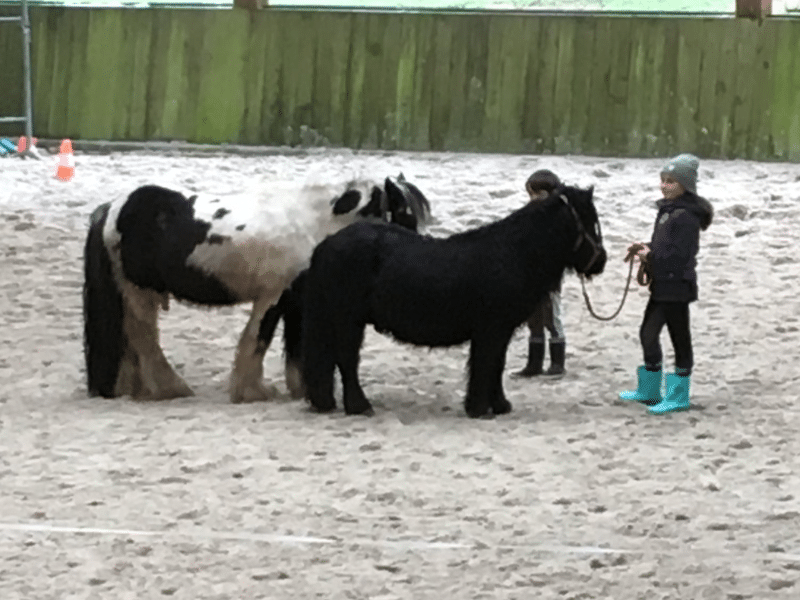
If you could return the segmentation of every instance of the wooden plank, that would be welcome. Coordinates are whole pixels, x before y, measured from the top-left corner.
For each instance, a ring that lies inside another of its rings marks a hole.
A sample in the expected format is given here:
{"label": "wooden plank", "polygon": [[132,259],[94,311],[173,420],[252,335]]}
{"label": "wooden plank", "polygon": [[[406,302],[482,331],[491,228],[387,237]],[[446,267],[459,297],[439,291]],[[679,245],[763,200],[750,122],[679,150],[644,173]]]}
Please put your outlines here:
{"label": "wooden plank", "polygon": [[489,17],[482,15],[470,22],[467,50],[467,58],[465,78],[466,87],[463,91],[466,102],[464,109],[463,132],[464,150],[477,150],[483,147],[482,135],[484,127],[484,116],[486,99],[489,45]]}
{"label": "wooden plank", "polygon": [[317,138],[312,141],[317,144],[334,145],[342,145],[344,110],[346,100],[345,85],[347,73],[347,54],[349,50],[350,18],[346,13],[321,13],[314,19],[315,51],[312,97],[313,112],[311,125]]}
{"label": "wooden plank", "polygon": [[620,155],[628,145],[628,133],[630,129],[628,113],[628,102],[629,96],[628,87],[629,67],[631,56],[631,19],[627,17],[621,18],[609,18],[610,44],[608,74],[606,80],[609,103],[609,112],[603,123],[605,124],[603,138],[605,147],[602,154]]}
{"label": "wooden plank", "polygon": [[696,116],[696,127],[697,131],[695,146],[696,152],[701,156],[715,156],[720,146],[716,138],[718,130],[718,119],[715,111],[717,87],[724,84],[725,71],[720,62],[720,39],[726,32],[725,26],[726,22],[718,19],[706,19],[701,22],[702,26],[697,34],[701,35],[701,59]]}
{"label": "wooden plank", "polygon": [[[200,121],[201,117],[197,108],[202,100],[201,81],[206,72],[205,36],[207,35],[207,25],[203,20],[201,14],[189,14],[185,11],[170,11],[168,49],[169,63],[166,68],[164,94],[161,100],[162,104],[161,119],[158,126],[160,138],[167,140],[176,140],[199,141],[198,132],[206,125]],[[199,68],[198,63],[204,65]]]}
{"label": "wooden plank", "polygon": [[308,67],[314,64],[317,37],[314,33],[314,13],[310,12],[298,13],[299,21],[296,25],[289,24],[286,29],[287,33],[291,32],[294,40],[293,48],[297,48],[292,55],[284,54],[284,63],[287,70],[285,74],[289,84],[286,90],[293,90],[293,112],[291,112],[291,125],[295,133],[297,141],[301,141],[300,136],[301,129],[305,127],[313,127],[313,78]]}
{"label": "wooden plank", "polygon": [[186,11],[179,20],[179,30],[173,37],[174,41],[181,40],[181,54],[177,57],[180,61],[178,72],[172,75],[170,93],[174,94],[171,100],[171,108],[177,108],[173,130],[170,134],[171,139],[199,140],[203,129],[207,125],[201,121],[205,117],[200,114],[201,104],[203,100],[203,80],[207,61],[210,51],[207,47],[208,30],[215,25],[208,19],[209,15],[204,11]]}
{"label": "wooden plank", "polygon": [[716,111],[718,123],[719,157],[724,158],[732,158],[732,128],[735,103],[736,81],[738,77],[737,69],[730,67],[736,64],[736,42],[740,21],[729,21],[725,23],[727,32],[722,37],[720,45],[720,65],[726,65],[724,72],[725,76],[722,85],[717,86]]}
{"label": "wooden plank", "polygon": [[752,158],[750,149],[751,139],[751,111],[753,95],[752,90],[752,81],[756,51],[756,40],[758,36],[759,27],[757,22],[746,20],[738,20],[739,33],[737,37],[736,60],[737,79],[735,89],[735,95],[733,115],[733,127],[732,150],[733,155],[742,158]]}
{"label": "wooden plank", "polygon": [[121,57],[119,40],[123,37],[122,33],[121,12],[116,10],[89,11],[87,36],[84,41],[86,52],[85,64],[86,74],[85,83],[77,100],[83,105],[85,118],[81,126],[82,136],[86,139],[110,139],[114,137],[114,112],[118,110],[123,113],[127,112],[127,106],[117,106],[116,89],[123,72],[120,68]]}
{"label": "wooden plank", "polygon": [[366,58],[367,14],[357,13],[353,17],[350,42],[348,88],[347,94],[349,101],[344,130],[346,145],[350,147],[358,148],[362,146],[362,127],[363,120],[362,116],[364,99],[364,87],[366,68]]}
{"label": "wooden plank", "polygon": [[[31,51],[33,103],[33,127],[35,136],[50,137],[49,132],[50,125],[49,120],[51,100],[54,94],[52,89],[53,79],[52,73],[59,68],[55,65],[58,43],[58,18],[59,12],[32,8],[30,12],[31,22]],[[11,54],[4,51],[3,56],[8,56],[10,60],[14,60]],[[0,89],[13,89],[13,86],[7,86]],[[7,128],[11,134],[15,131]]]}
{"label": "wooden plank", "polygon": [[697,110],[700,92],[700,79],[702,64],[702,53],[701,49],[704,42],[704,30],[703,23],[692,20],[682,20],[678,22],[677,70],[679,75],[676,84],[676,122],[677,128],[676,135],[677,145],[676,149],[680,152],[690,152],[697,153]]}
{"label": "wooden plank", "polygon": [[283,66],[282,54],[284,49],[282,43],[281,34],[284,24],[285,13],[272,11],[263,11],[264,16],[258,35],[263,38],[266,44],[266,52],[264,58],[264,64],[261,112],[260,139],[262,143],[276,145],[285,143],[284,128],[286,124],[284,113]]}
{"label": "wooden plank", "polygon": [[800,62],[797,67],[792,67],[797,53],[791,25],[785,22],[773,23],[776,43],[771,63],[770,102],[769,135],[771,142],[772,154],[777,158],[786,160],[790,154],[789,133],[792,116],[791,112],[792,104],[792,92],[795,87],[794,82],[800,77],[800,72],[793,77],[793,68],[800,68]]}
{"label": "wooden plank", "polygon": [[416,47],[416,62],[414,78],[414,91],[412,135],[406,147],[412,150],[426,150],[430,148],[431,111],[434,81],[433,80],[436,61],[434,56],[435,50],[433,39],[435,28],[433,18],[429,15],[422,15],[417,24]]}
{"label": "wooden plank", "polygon": [[[41,110],[46,112],[46,131],[48,136],[59,137],[63,134],[64,119],[66,115],[63,104],[67,94],[69,77],[67,72],[70,55],[66,52],[71,36],[71,24],[64,21],[69,19],[66,9],[50,9],[48,13],[48,29],[52,31],[49,36],[53,41],[51,56],[52,62],[48,63],[47,58],[43,58],[46,64],[51,64],[50,68],[46,70],[50,82],[49,87],[49,94],[46,99],[40,98],[43,105]],[[43,68],[41,62],[37,61],[38,68]]]}
{"label": "wooden plank", "polygon": [[66,94],[56,101],[60,103],[59,110],[63,111],[64,117],[60,128],[62,132],[60,136],[76,139],[85,135],[83,130],[85,111],[83,100],[83,93],[88,81],[93,75],[86,70],[86,55],[85,48],[88,35],[90,15],[89,11],[78,11],[69,15],[70,37],[67,48],[61,50],[69,58],[64,74],[67,79]]}
{"label": "wooden plank", "polygon": [[359,147],[370,149],[380,148],[381,134],[384,127],[382,106],[383,58],[383,37],[387,25],[384,15],[368,14],[366,20],[364,43],[364,77],[362,85],[362,98],[361,111],[362,115],[360,136],[361,142]]}
{"label": "wooden plank", "polygon": [[416,20],[407,15],[403,15],[399,21],[400,38],[398,43],[400,51],[398,56],[394,103],[394,137],[399,145],[406,146],[412,134],[413,120],[413,113],[416,58]]}
{"label": "wooden plank", "polygon": [[451,62],[453,58],[452,42],[453,38],[453,20],[443,16],[434,17],[435,30],[433,55],[434,59],[431,107],[430,150],[445,150],[447,137],[450,130],[451,102],[454,95],[451,80]]}
{"label": "wooden plank", "polygon": [[267,20],[265,11],[248,11],[246,29],[242,34],[245,38],[245,55],[243,59],[243,110],[241,130],[238,134],[238,138],[242,143],[251,144],[258,144],[265,143],[261,138],[262,109],[265,73],[267,69],[267,37],[261,34],[265,27]]}
{"label": "wooden plank", "polygon": [[657,48],[656,58],[661,65],[656,72],[659,89],[654,106],[657,116],[655,127],[655,139],[652,151],[654,155],[659,157],[670,156],[681,152],[677,145],[677,103],[676,99],[679,79],[678,62],[678,54],[673,50],[678,47],[679,31],[677,22],[673,21],[663,23],[663,34],[661,38],[661,44]]}
{"label": "wooden plank", "polygon": [[556,63],[556,76],[554,92],[554,106],[553,113],[555,128],[552,149],[554,153],[560,154],[568,153],[570,149],[571,113],[570,106],[574,100],[572,86],[572,68],[575,62],[575,39],[577,28],[574,20],[570,18],[553,19],[553,24],[558,30],[558,45]]}
{"label": "wooden plank", "polygon": [[792,53],[794,57],[791,80],[794,84],[792,91],[793,96],[789,110],[789,114],[791,118],[788,129],[788,140],[787,145],[789,150],[786,157],[791,161],[796,162],[800,161],[800,57],[797,49],[800,48],[800,27],[796,26],[793,29],[793,49]]}
{"label": "wooden plank", "polygon": [[[10,22],[1,22],[0,27],[0,57],[2,57],[2,65],[0,69],[0,90],[4,90],[0,96],[0,117],[22,117],[25,111],[23,86],[24,74],[21,30],[18,23]],[[24,133],[24,122],[0,123],[0,135],[7,135],[12,138]],[[0,15],[19,17],[19,6],[1,6]],[[20,91],[16,94],[8,93],[11,90]]]}
{"label": "wooden plank", "polygon": [[127,139],[129,135],[133,84],[132,71],[135,58],[135,41],[137,37],[136,33],[146,31],[141,22],[141,15],[137,13],[133,15],[128,16],[126,11],[119,9],[111,9],[115,13],[119,38],[112,41],[117,44],[116,53],[119,59],[110,67],[119,73],[111,90],[112,99],[110,133],[103,138],[108,139]]}
{"label": "wooden plank", "polygon": [[773,21],[763,22],[759,29],[754,56],[752,78],[750,89],[752,99],[750,111],[750,121],[749,150],[751,157],[773,157],[772,147],[769,137],[769,124],[772,110],[770,72],[771,66],[771,60],[774,55],[777,41],[777,23]]}
{"label": "wooden plank", "polygon": [[450,37],[450,63],[449,86],[450,90],[448,112],[448,125],[444,145],[445,149],[457,151],[466,149],[464,134],[464,123],[469,85],[467,70],[468,53],[470,45],[472,20],[464,15],[458,15],[449,20],[451,26]]}
{"label": "wooden plank", "polygon": [[281,38],[282,42],[281,64],[283,68],[281,72],[284,122],[284,144],[293,145],[300,143],[300,128],[310,122],[312,114],[311,102],[312,98],[312,79],[308,72],[308,65],[313,65],[314,49],[314,40],[313,35],[309,38],[308,33],[311,22],[311,13],[286,12],[282,16]]}
{"label": "wooden plank", "polygon": [[521,19],[504,16],[501,20],[503,33],[501,44],[502,51],[501,68],[499,83],[501,92],[499,106],[498,150],[502,152],[521,152],[522,135],[521,126],[524,107],[522,100],[528,56],[527,47],[528,41],[525,37],[525,28]]}
{"label": "wooden plank", "polygon": [[147,109],[147,139],[168,140],[189,138],[183,134],[178,124],[181,104],[186,100],[183,92],[185,67],[184,58],[186,43],[185,30],[186,18],[179,18],[180,11],[155,11],[153,57],[169,57],[169,60],[157,60],[152,62]]}
{"label": "wooden plank", "polygon": [[639,156],[643,154],[646,134],[644,123],[645,116],[652,109],[647,103],[648,86],[650,67],[647,56],[647,50],[653,41],[647,34],[650,27],[649,22],[643,19],[635,19],[631,31],[630,59],[628,69],[628,87],[627,118],[628,126],[627,145],[625,150],[622,154],[628,156]]}
{"label": "wooden plank", "polygon": [[524,37],[527,42],[526,58],[525,62],[526,66],[525,70],[521,75],[524,82],[524,87],[522,91],[521,151],[535,153],[541,148],[541,136],[539,126],[539,75],[542,63],[539,48],[541,33],[542,23],[546,22],[546,18],[535,16],[525,20],[526,24]]}
{"label": "wooden plank", "polygon": [[554,140],[556,127],[554,121],[554,101],[556,82],[556,76],[559,30],[552,25],[554,19],[547,19],[541,24],[538,48],[539,55],[537,95],[538,134],[536,148],[537,153],[547,152],[551,153],[554,148]]}
{"label": "wooden plank", "polygon": [[331,43],[332,35],[335,31],[336,25],[333,13],[321,13],[314,19],[313,28],[313,34],[316,38],[312,77],[312,102],[313,112],[311,126],[315,135],[315,143],[320,143],[330,135],[330,130],[332,103],[332,82],[331,75],[336,67]]}
{"label": "wooden plank", "polygon": [[590,154],[599,155],[603,153],[607,129],[606,124],[613,105],[608,89],[607,79],[610,73],[609,59],[611,50],[611,30],[609,17],[594,18],[595,30],[593,54],[591,59],[592,69],[589,76],[591,81],[589,94],[585,99],[583,109],[588,113],[588,125],[584,134],[584,151]]}
{"label": "wooden plank", "polygon": [[663,102],[662,97],[664,93],[661,72],[663,67],[665,50],[665,39],[662,20],[649,18],[641,21],[640,26],[642,33],[641,59],[643,63],[643,70],[638,91],[640,97],[639,102],[640,143],[637,156],[651,156],[658,155],[657,148],[660,133],[659,128],[660,119],[658,106]]}
{"label": "wooden plank", "polygon": [[347,93],[348,57],[350,50],[350,35],[352,24],[352,19],[350,15],[342,14],[335,14],[334,30],[329,32],[330,42],[328,49],[333,64],[329,77],[331,88],[330,130],[326,134],[334,145],[344,145],[344,123],[348,100]]}
{"label": "wooden plank", "polygon": [[[145,138],[150,139],[159,139],[161,115],[163,111],[163,98],[166,85],[167,60],[154,60],[148,66],[148,74],[145,105]],[[152,17],[152,31],[151,50],[152,56],[162,57],[167,56],[170,34],[170,11],[154,11],[150,13]]]}
{"label": "wooden plank", "polygon": [[148,79],[154,35],[153,26],[155,13],[151,10],[136,11],[135,15],[126,14],[125,22],[127,42],[130,46],[131,60],[129,75],[130,81],[130,97],[127,103],[129,112],[127,120],[127,131],[122,139],[143,140],[147,138],[146,122],[148,95]]}
{"label": "wooden plank", "polygon": [[593,76],[594,52],[596,29],[596,20],[592,18],[582,17],[575,18],[576,32],[574,37],[573,52],[574,59],[572,73],[572,100],[570,104],[570,117],[571,129],[569,135],[569,143],[574,153],[586,153],[585,139],[590,126],[589,115],[589,104],[594,101],[591,95],[591,84]]}
{"label": "wooden plank", "polygon": [[382,22],[381,27],[382,31],[380,60],[381,64],[379,72],[374,75],[374,83],[369,84],[376,87],[377,116],[378,146],[384,149],[398,149],[400,142],[397,133],[397,99],[398,81],[397,74],[403,50],[403,38],[402,23],[398,15],[385,15],[380,15]]}
{"label": "wooden plank", "polygon": [[482,123],[481,145],[491,151],[496,151],[498,144],[498,134],[500,111],[500,96],[502,92],[500,80],[502,53],[502,31],[498,19],[493,16],[488,18],[487,47],[487,65],[485,81],[485,99],[483,108]]}

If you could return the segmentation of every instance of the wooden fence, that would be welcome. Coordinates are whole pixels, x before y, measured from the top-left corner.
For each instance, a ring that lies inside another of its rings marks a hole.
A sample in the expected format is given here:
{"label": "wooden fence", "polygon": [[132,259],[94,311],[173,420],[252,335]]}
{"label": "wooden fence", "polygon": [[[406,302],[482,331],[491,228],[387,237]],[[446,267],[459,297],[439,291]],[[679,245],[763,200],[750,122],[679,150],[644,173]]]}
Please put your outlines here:
{"label": "wooden fence", "polygon": [[[800,161],[800,19],[768,19],[762,22],[730,18],[702,18],[484,13],[319,12],[294,10],[161,10],[44,8],[33,8],[34,130],[38,137],[119,140],[182,140],[211,143],[332,145],[359,148],[649,156],[691,151],[705,157]],[[0,115],[20,111],[22,95],[18,32],[4,29],[0,33],[4,70],[0,77]]]}

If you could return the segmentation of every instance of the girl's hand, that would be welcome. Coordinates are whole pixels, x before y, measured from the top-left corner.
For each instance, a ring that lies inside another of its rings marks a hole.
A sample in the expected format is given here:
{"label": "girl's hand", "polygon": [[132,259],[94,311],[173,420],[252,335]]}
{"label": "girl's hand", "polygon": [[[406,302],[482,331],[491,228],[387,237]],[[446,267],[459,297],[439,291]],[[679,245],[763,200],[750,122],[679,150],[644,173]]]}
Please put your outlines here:
{"label": "girl's hand", "polygon": [[649,249],[645,243],[641,242],[635,242],[628,247],[624,262],[630,262],[634,257],[638,257],[641,260],[643,260],[649,252]]}

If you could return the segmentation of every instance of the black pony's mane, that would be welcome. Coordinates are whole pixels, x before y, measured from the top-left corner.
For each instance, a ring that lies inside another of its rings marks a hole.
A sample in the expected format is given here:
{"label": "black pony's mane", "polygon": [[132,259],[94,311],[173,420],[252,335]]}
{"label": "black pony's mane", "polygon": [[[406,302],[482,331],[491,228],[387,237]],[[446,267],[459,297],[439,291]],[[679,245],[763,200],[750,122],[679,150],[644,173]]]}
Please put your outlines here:
{"label": "black pony's mane", "polygon": [[547,218],[565,202],[561,196],[565,196],[580,214],[583,208],[577,204],[583,204],[581,197],[590,190],[571,186],[562,185],[552,191],[547,198],[529,202],[501,219],[483,225],[471,230],[454,234],[447,239],[458,240],[468,240],[495,235],[495,229],[507,228],[507,222],[527,218],[532,214],[540,214],[543,218]]}

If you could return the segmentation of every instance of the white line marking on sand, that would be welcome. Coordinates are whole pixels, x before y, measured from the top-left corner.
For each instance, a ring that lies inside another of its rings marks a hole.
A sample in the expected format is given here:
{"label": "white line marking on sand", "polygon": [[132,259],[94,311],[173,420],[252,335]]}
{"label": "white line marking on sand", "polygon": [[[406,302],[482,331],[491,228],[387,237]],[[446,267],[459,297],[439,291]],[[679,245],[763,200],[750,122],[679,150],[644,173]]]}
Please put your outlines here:
{"label": "white line marking on sand", "polygon": [[[217,531],[195,529],[158,531],[91,527],[63,526],[43,523],[0,523],[0,531],[26,533],[92,535],[160,538],[166,542],[177,539],[228,541],[247,541],[257,543],[263,543],[293,545],[327,545],[372,547],[392,549],[404,551],[417,550],[517,550],[553,554],[596,555],[601,554],[645,554],[666,555],[675,554],[679,551],[661,550],[650,548],[634,550],[587,546],[545,545],[489,545],[482,543],[431,542],[423,540],[386,540],[346,539],[326,537]],[[747,557],[783,561],[800,561],[800,549],[791,553],[747,553]],[[727,553],[708,550],[708,554],[721,555]],[[742,554],[735,555],[742,559]]]}
{"label": "white line marking on sand", "polygon": [[541,552],[561,554],[626,554],[632,551],[590,546],[564,546],[552,545],[530,546],[491,546],[481,543],[430,542],[423,540],[388,540],[342,539],[321,537],[239,532],[225,532],[194,529],[157,531],[91,527],[61,526],[48,524],[0,523],[0,531],[31,533],[97,535],[168,538],[183,538],[213,540],[227,540],[294,545],[350,545],[391,548],[402,550],[474,550],[496,548],[515,548]]}

